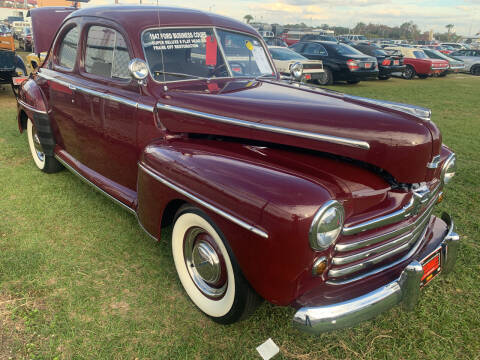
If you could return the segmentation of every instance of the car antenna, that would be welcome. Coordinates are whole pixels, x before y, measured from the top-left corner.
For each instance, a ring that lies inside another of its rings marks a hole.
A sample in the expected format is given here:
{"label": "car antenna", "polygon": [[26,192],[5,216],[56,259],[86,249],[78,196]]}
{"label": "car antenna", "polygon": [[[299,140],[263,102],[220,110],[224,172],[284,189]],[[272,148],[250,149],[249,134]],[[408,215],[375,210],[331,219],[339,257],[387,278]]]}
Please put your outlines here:
{"label": "car antenna", "polygon": [[[165,92],[168,91],[168,86],[167,88],[166,81],[165,66],[163,52],[163,45],[160,45],[160,50],[162,67],[163,81],[164,85],[163,88]],[[159,28],[160,40],[163,42],[161,27],[160,15],[159,0],[157,0],[157,13]]]}

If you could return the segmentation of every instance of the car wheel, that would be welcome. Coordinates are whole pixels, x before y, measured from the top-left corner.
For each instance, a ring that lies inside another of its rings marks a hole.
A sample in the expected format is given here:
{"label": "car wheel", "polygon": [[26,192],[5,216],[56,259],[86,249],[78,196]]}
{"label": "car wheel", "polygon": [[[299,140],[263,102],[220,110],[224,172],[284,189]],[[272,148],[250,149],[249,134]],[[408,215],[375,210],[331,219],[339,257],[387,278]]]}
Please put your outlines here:
{"label": "car wheel", "polygon": [[445,71],[441,73],[437,76],[442,77],[446,77],[447,75],[447,71]]}
{"label": "car wheel", "polygon": [[477,66],[473,66],[470,71],[472,75],[480,76],[480,65],[475,65]]}
{"label": "car wheel", "polygon": [[379,76],[378,79],[381,80],[386,80],[390,79],[390,76]]}
{"label": "car wheel", "polygon": [[347,83],[350,84],[357,84],[361,81],[357,80],[347,80]]}
{"label": "car wheel", "polygon": [[410,80],[414,78],[416,74],[416,73],[413,67],[409,65],[407,65],[405,70],[402,75],[404,79]]}
{"label": "car wheel", "polygon": [[36,128],[33,122],[29,118],[27,121],[27,133],[29,146],[34,162],[38,169],[46,173],[53,173],[57,172],[64,167],[52,156],[47,155],[44,151],[39,139]]}
{"label": "car wheel", "polygon": [[332,71],[328,68],[324,67],[324,72],[320,74],[317,80],[316,80],[319,85],[332,85],[333,83],[333,76]]}
{"label": "car wheel", "polygon": [[238,265],[228,244],[219,230],[208,216],[200,209],[190,206],[184,206],[177,213],[172,232],[172,250],[175,266],[180,280],[187,294],[194,304],[205,314],[217,322],[223,324],[233,323],[247,316],[255,310],[261,300],[245,279]]}
{"label": "car wheel", "polygon": [[425,74],[418,74],[418,77],[421,79],[427,79],[429,76]]}

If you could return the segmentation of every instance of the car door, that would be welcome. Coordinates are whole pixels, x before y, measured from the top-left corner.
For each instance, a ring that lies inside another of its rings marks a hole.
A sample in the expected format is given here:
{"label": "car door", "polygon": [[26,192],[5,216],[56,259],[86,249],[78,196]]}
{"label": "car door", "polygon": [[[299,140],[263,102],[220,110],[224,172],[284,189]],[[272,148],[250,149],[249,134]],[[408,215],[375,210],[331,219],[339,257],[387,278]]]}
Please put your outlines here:
{"label": "car door", "polygon": [[314,60],[326,60],[328,54],[324,46],[320,44],[312,42],[311,43],[307,43],[303,49],[303,51],[302,55],[303,55],[308,58]]}
{"label": "car door", "polygon": [[139,96],[139,86],[131,77],[127,68],[131,57],[125,38],[121,32],[111,24],[86,24],[84,59],[80,68],[80,73],[88,85],[88,91],[78,92],[77,105],[86,110],[83,117],[85,126],[91,127],[93,132],[101,132],[101,137],[89,155],[86,165],[103,176],[121,186],[134,191],[136,187],[138,152],[136,145],[137,131],[137,124],[135,120],[137,103]]}

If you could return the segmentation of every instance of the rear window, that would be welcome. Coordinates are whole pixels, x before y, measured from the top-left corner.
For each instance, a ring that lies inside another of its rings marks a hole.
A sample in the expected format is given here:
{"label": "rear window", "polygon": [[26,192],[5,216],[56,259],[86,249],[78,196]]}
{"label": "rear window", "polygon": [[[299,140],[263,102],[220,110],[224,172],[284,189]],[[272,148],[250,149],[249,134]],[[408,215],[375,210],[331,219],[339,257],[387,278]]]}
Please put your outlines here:
{"label": "rear window", "polygon": [[415,51],[413,51],[414,56],[419,59],[424,59],[429,57],[422,51],[418,50],[417,50]]}
{"label": "rear window", "polygon": [[68,31],[64,37],[60,45],[58,55],[58,63],[59,65],[69,69],[73,69],[75,63],[77,51],[79,35],[78,27],[74,27]]}
{"label": "rear window", "polygon": [[352,47],[348,45],[342,44],[336,44],[331,46],[334,50],[336,52],[339,54],[344,55],[364,55],[363,53]]}
{"label": "rear window", "polygon": [[303,56],[297,53],[296,52],[286,48],[273,48],[269,49],[273,59],[278,60],[304,60],[307,59]]}

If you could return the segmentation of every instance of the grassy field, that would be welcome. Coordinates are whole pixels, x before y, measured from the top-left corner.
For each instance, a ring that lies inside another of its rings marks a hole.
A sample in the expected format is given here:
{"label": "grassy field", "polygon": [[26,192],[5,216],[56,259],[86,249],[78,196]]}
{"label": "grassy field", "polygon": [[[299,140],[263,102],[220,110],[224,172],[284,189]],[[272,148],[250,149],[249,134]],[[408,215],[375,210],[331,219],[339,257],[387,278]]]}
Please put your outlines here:
{"label": "grassy field", "polygon": [[337,90],[353,94],[422,105],[433,109],[433,120],[443,132],[443,141],[457,152],[459,163],[457,175],[446,191],[445,201],[438,206],[436,212],[447,211],[454,216],[462,240],[457,268],[451,276],[437,278],[423,293],[418,308],[409,314],[397,308],[354,328],[316,336],[299,333],[290,325],[294,309],[277,307],[264,303],[248,320],[229,326],[216,325],[198,312],[186,296],[176,275],[169,245],[169,230],[160,243],[153,242],[138,226],[135,218],[93,190],[67,171],[52,175],[45,175],[36,169],[29,153],[26,136],[18,133],[14,98],[8,87],[0,93],[0,359],[261,359],[254,349],[270,337],[282,349],[276,359],[480,359],[480,245],[478,241],[480,212],[480,100],[480,77],[458,75],[440,79],[412,80],[392,79],[388,81],[365,82],[352,86],[332,86]]}

